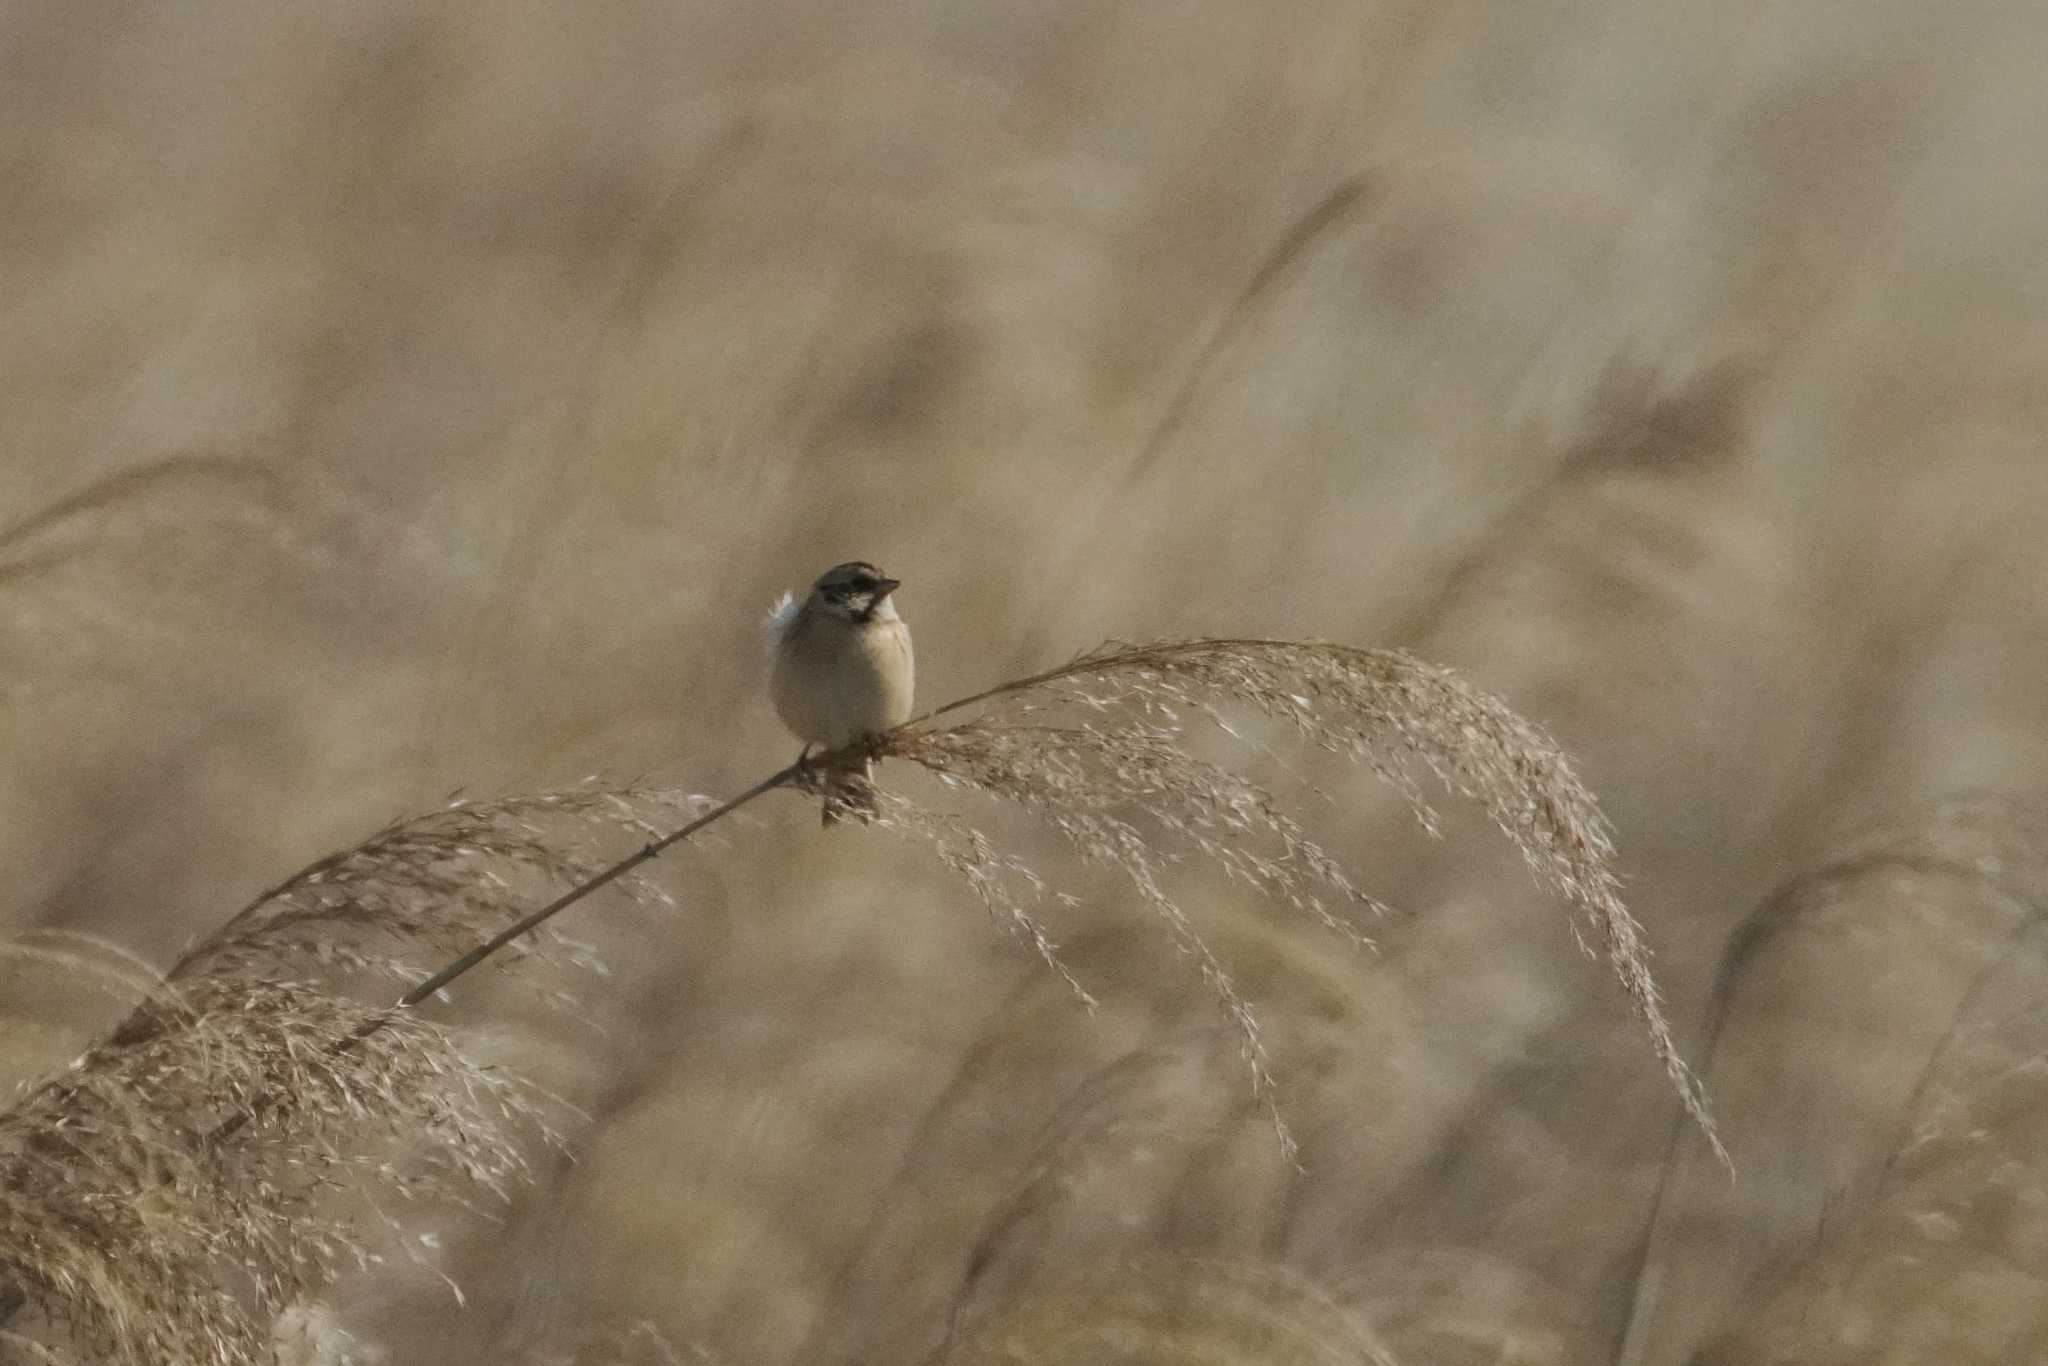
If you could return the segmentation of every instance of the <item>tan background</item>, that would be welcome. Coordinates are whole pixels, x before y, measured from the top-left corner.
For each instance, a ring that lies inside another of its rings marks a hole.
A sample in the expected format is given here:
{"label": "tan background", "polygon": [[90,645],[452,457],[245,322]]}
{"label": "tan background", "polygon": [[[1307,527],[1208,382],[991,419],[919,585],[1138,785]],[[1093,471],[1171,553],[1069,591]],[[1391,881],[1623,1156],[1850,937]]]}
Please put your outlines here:
{"label": "tan background", "polygon": [[[1403,912],[1372,959],[1216,887],[1202,919],[1268,1018],[1302,1170],[1281,1163],[1210,1000],[1159,932],[1103,885],[1060,930],[1104,1010],[1090,1020],[912,847],[816,824],[790,799],[668,873],[684,909],[661,926],[595,910],[578,925],[613,961],[584,1029],[543,1022],[512,979],[466,992],[453,1016],[490,1028],[595,1122],[506,1229],[451,1229],[437,1260],[470,1294],[464,1313],[421,1265],[349,1282],[342,1317],[399,1362],[544,1360],[606,1325],[652,1322],[688,1361],[900,1363],[954,1344],[959,1360],[1187,1360],[1475,1362],[2014,1362],[2048,1355],[2043,953],[2025,793],[2048,769],[2048,173],[2048,11],[2034,3],[1000,4],[310,0],[185,6],[18,0],[0,15],[0,923],[105,934],[160,962],[283,870],[455,789],[526,791],[601,770],[729,791],[790,755],[759,696],[757,615],[776,591],[855,554],[899,574],[933,701],[1113,636],[1252,631],[1403,645],[1469,671],[1559,733],[1609,807],[1676,1022],[1711,1074],[1744,1181],[1731,1190],[1687,1135],[1617,995],[1493,837],[1465,823],[1431,847],[1364,781],[1342,775],[1317,827]],[[0,996],[13,1075],[59,1063],[118,1003],[16,968]],[[1249,311],[1232,305],[1288,231],[1344,194]],[[1929,804],[1968,788],[2012,795],[1930,828]]]}

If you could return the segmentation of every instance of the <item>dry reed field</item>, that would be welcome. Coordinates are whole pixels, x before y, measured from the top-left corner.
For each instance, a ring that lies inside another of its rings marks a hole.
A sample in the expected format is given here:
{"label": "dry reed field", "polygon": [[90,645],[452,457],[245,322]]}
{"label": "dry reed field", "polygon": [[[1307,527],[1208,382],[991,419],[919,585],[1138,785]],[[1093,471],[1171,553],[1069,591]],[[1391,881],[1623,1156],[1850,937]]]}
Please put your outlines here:
{"label": "dry reed field", "polygon": [[[22,0],[0,6],[0,945],[0,1362],[820,1366],[1256,1363],[1260,1366],[2004,1366],[2048,1352],[2048,594],[2048,10],[2037,4],[1092,4],[299,0],[185,6]],[[820,829],[814,792],[770,789],[407,1011],[389,1003],[469,945],[787,765],[795,748],[767,706],[759,621],[775,595],[855,556],[887,567],[917,638],[920,709],[978,695],[883,742],[879,819]]]}

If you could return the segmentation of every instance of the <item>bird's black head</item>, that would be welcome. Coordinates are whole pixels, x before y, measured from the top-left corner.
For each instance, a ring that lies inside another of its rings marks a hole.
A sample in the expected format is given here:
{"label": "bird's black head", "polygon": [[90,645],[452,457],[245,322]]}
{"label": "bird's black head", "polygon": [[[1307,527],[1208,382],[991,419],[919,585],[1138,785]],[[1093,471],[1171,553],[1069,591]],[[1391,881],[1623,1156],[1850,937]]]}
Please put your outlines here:
{"label": "bird's black head", "polygon": [[834,566],[819,577],[814,584],[814,594],[824,605],[854,620],[864,622],[872,619],[873,614],[899,585],[899,581],[885,575],[870,562],[852,561]]}

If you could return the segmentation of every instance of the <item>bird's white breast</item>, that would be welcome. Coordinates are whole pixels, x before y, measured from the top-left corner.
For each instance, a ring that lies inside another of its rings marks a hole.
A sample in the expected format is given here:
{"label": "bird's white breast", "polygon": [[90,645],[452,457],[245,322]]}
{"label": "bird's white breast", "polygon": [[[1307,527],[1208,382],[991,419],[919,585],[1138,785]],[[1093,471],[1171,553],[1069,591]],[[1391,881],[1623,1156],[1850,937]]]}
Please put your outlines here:
{"label": "bird's white breast", "polygon": [[833,750],[908,721],[913,704],[914,666],[907,624],[891,612],[860,623],[818,612],[805,612],[787,628],[777,653],[771,691],[779,715],[797,737]]}

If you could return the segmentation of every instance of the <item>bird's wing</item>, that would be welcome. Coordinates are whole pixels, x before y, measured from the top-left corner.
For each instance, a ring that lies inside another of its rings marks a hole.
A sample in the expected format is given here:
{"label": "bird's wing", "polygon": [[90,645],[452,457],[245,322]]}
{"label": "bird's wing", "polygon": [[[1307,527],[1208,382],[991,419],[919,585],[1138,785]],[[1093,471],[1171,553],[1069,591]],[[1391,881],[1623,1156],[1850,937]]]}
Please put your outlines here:
{"label": "bird's wing", "polygon": [[799,614],[800,606],[791,592],[785,591],[772,606],[762,623],[764,643],[772,655],[794,624]]}

